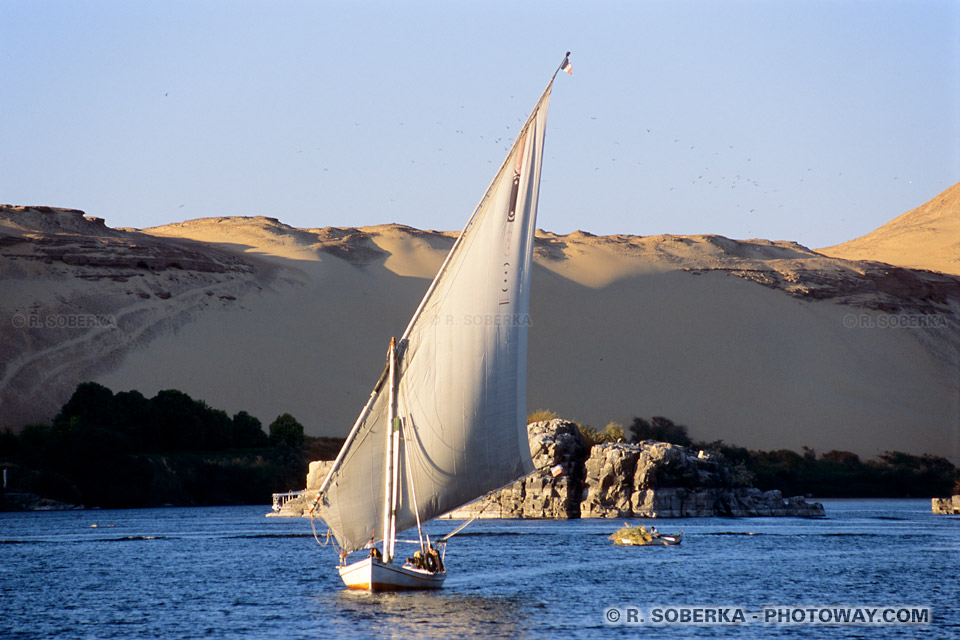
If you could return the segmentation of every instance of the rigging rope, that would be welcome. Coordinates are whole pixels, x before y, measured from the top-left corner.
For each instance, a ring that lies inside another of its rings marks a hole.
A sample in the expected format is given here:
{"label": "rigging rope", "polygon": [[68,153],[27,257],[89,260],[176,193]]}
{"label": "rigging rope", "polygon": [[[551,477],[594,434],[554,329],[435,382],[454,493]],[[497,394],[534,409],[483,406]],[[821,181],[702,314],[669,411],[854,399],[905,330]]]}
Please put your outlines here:
{"label": "rigging rope", "polygon": [[318,535],[315,524],[315,516],[314,511],[320,498],[320,494],[318,493],[317,497],[309,510],[309,515],[314,538],[318,544],[322,547],[330,545],[331,543],[341,556],[343,556],[343,552],[337,544],[335,539],[332,535],[329,526],[326,533],[326,540],[321,542]]}
{"label": "rigging rope", "polygon": [[487,502],[475,516],[462,524],[453,531],[442,538],[440,542],[444,542],[456,535],[480,517],[486,508],[490,506],[491,502]]}
{"label": "rigging rope", "polygon": [[479,513],[478,515],[463,523],[452,532],[448,534],[441,539],[444,542],[456,535],[479,517]]}
{"label": "rigging rope", "polygon": [[405,421],[401,419],[401,424],[403,439],[403,447],[405,460],[411,492],[418,533],[420,547],[423,551],[423,534],[416,494],[416,490],[413,477],[413,471],[411,466],[407,443],[407,430]]}

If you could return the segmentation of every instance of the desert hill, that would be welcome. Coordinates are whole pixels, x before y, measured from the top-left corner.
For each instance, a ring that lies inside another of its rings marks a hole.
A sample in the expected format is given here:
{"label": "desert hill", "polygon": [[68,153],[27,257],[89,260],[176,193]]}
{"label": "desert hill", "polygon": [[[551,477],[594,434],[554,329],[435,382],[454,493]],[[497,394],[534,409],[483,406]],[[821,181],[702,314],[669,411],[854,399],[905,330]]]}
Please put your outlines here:
{"label": "desert hill", "polygon": [[854,260],[870,259],[917,269],[925,269],[960,275],[960,183],[957,183],[921,206],[903,214],[871,232],[854,240],[818,250],[826,255]]}
{"label": "desert hill", "polygon": [[[830,257],[790,242],[738,241],[718,236],[596,236],[583,232],[561,235],[537,231],[529,357],[528,407],[549,407],[564,416],[601,428],[611,419],[626,424],[635,416],[664,415],[689,426],[695,439],[719,439],[756,448],[847,449],[868,457],[886,449],[960,457],[960,279],[946,274]],[[455,233],[422,231],[396,224],[357,228],[296,229],[271,218],[209,217],[145,230],[112,229],[76,210],[0,206],[0,417],[3,427],[50,419],[80,381],[94,379],[117,391],[135,388],[148,395],[174,387],[232,413],[245,408],[265,422],[289,410],[315,435],[345,435],[379,374],[389,336],[400,334],[455,238]]]}

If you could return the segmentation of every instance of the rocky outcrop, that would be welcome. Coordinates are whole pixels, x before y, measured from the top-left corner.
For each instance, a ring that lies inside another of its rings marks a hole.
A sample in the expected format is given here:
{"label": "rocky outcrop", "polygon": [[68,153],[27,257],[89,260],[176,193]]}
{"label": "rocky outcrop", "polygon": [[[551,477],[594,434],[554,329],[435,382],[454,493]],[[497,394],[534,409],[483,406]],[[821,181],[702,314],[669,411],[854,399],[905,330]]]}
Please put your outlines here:
{"label": "rocky outcrop", "polygon": [[693,517],[716,516],[739,517],[770,516],[792,516],[811,517],[824,515],[822,504],[806,502],[803,497],[784,499],[779,490],[764,491],[744,485],[734,472],[708,454],[668,443],[645,441],[637,444],[615,443],[601,443],[594,446],[585,464],[586,472],[584,499],[581,505],[582,517]]}
{"label": "rocky outcrop", "polygon": [[583,494],[584,462],[588,449],[583,437],[576,424],[559,419],[528,424],[528,435],[532,457],[536,471],[506,487],[449,513],[446,517],[455,518],[536,518],[567,519],[581,517],[581,498]]}
{"label": "rocky outcrop", "polygon": [[[638,443],[598,443],[589,448],[575,422],[556,419],[528,424],[528,438],[536,471],[504,488],[444,515],[449,519],[495,518],[553,519],[646,517],[651,518],[723,516],[730,517],[781,516],[816,517],[825,515],[822,504],[808,502],[802,497],[784,498],[779,490],[763,491],[745,485],[742,475],[707,454],[669,443],[650,441]],[[333,461],[315,461],[310,464],[306,492],[285,504],[277,516],[305,516]]]}
{"label": "rocky outcrop", "polygon": [[528,425],[529,438],[537,471],[505,488],[448,514],[449,518],[535,518],[700,517],[715,516],[738,517],[773,516],[815,517],[824,515],[822,504],[808,502],[802,497],[784,498],[779,490],[763,491],[745,485],[739,475],[708,454],[668,443],[649,441],[638,443],[598,443],[588,450],[576,424],[558,419]]}
{"label": "rocky outcrop", "polygon": [[[808,502],[802,497],[784,498],[779,490],[763,491],[745,485],[744,476],[707,454],[669,443],[650,441],[638,443],[600,443],[588,447],[577,425],[560,419],[528,424],[528,438],[536,471],[504,488],[444,515],[452,519],[487,518],[560,519],[586,518],[740,517],[773,516],[816,517],[825,515],[822,504]],[[306,490],[299,496],[285,503],[277,516],[306,516],[318,489],[333,461],[315,461],[310,464]]]}
{"label": "rocky outcrop", "polygon": [[932,498],[932,510],[934,514],[943,515],[960,515],[960,495],[955,495],[948,498]]}

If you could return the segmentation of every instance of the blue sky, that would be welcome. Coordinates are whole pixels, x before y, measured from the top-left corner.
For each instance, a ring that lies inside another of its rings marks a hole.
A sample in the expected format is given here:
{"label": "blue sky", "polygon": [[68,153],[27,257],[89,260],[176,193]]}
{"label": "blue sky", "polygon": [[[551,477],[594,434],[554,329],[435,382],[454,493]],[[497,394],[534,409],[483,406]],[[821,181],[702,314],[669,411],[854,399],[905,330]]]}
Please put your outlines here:
{"label": "blue sky", "polygon": [[955,0],[574,2],[286,2],[218,1],[165,2],[0,0],[0,202],[80,208],[114,226],[144,227],[204,216],[266,214],[298,227],[353,226],[397,222],[421,228],[459,230],[478,201],[522,122],[568,49],[575,75],[557,77],[550,108],[538,226],[560,233],[581,229],[600,234],[718,233],[729,237],[783,239],[818,248],[861,235],[960,181],[960,3]]}

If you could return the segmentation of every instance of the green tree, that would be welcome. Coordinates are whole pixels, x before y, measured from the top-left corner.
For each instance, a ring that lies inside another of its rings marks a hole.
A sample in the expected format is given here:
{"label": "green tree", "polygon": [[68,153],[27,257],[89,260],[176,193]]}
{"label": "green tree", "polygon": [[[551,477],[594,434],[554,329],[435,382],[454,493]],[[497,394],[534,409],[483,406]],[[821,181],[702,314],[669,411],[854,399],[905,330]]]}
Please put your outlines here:
{"label": "green tree", "polygon": [[670,419],[656,415],[649,421],[639,417],[634,418],[630,429],[634,442],[639,442],[645,440],[652,440],[671,443],[683,446],[692,446],[692,441],[687,432],[686,426],[676,424]]}
{"label": "green tree", "polygon": [[178,390],[161,390],[151,400],[154,410],[152,417],[151,433],[155,444],[152,450],[184,450],[201,448],[203,441],[201,411],[197,404],[189,395]]}
{"label": "green tree", "polygon": [[78,385],[73,394],[54,419],[54,424],[70,423],[71,418],[77,418],[82,425],[106,425],[111,423],[113,392],[106,387],[94,382],[85,382]]}
{"label": "green tree", "polygon": [[269,438],[262,428],[262,424],[260,420],[245,411],[239,411],[233,418],[233,446],[240,448],[250,448],[263,447],[269,445]]}
{"label": "green tree", "polygon": [[145,451],[149,438],[148,430],[150,425],[153,408],[151,401],[146,398],[138,391],[116,392],[111,402],[110,418],[113,428],[127,436],[134,451],[139,452]]}
{"label": "green tree", "polygon": [[233,439],[233,424],[231,419],[225,411],[211,408],[205,402],[197,401],[201,406],[200,411],[203,442],[203,449],[210,451],[219,451],[231,446]]}
{"label": "green tree", "polygon": [[269,426],[269,440],[274,446],[284,444],[286,444],[296,449],[302,448],[304,441],[304,428],[290,413],[284,413],[276,418]]}

